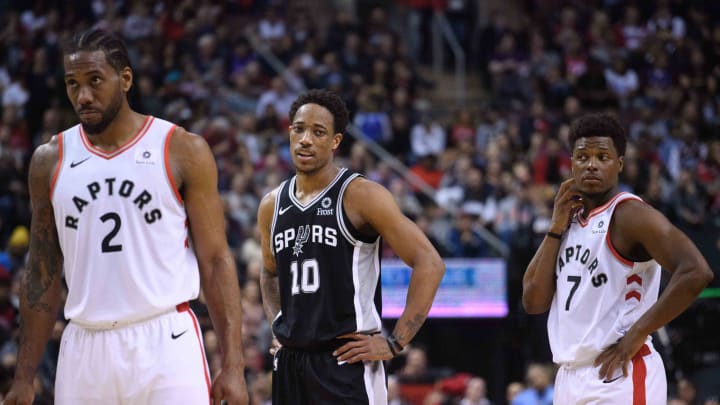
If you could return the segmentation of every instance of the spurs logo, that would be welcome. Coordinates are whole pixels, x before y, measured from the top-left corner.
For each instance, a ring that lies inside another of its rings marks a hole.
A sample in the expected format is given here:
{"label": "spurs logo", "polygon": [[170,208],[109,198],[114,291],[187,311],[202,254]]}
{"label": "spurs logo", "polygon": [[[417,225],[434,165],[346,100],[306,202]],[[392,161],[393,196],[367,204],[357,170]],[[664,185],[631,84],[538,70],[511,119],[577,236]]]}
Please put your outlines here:
{"label": "spurs logo", "polygon": [[293,253],[297,258],[302,253],[303,253],[302,249],[304,245],[308,240],[310,235],[310,226],[308,225],[298,227],[298,233],[295,239],[295,243],[293,247]]}

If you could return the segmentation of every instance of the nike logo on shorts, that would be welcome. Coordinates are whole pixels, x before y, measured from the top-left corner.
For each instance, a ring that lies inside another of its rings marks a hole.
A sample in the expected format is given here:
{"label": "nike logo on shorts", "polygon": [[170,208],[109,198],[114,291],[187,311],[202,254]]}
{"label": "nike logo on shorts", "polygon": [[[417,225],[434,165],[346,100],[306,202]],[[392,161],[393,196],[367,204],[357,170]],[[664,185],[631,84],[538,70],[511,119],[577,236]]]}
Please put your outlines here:
{"label": "nike logo on shorts", "polygon": [[278,212],[278,215],[282,215],[286,212],[291,208],[292,208],[292,205],[284,208],[280,208]]}
{"label": "nike logo on shorts", "polygon": [[91,156],[89,156],[84,159],[76,162],[71,162],[70,167],[71,168],[73,168],[83,163],[89,159],[90,159]]}
{"label": "nike logo on shorts", "polygon": [[173,340],[177,339],[181,336],[185,334],[188,330],[186,330],[178,334],[171,333],[171,337]]}
{"label": "nike logo on shorts", "polygon": [[621,375],[617,377],[610,380],[603,380],[603,383],[611,383],[615,381],[621,379],[619,378],[623,378],[623,376]]}

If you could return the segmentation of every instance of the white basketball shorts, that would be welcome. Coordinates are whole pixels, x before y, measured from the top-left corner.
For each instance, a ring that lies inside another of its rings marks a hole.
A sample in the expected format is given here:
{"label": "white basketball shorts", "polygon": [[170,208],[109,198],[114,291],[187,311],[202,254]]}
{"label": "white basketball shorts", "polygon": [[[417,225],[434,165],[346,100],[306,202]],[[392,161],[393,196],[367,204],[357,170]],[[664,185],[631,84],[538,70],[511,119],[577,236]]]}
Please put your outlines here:
{"label": "white basketball shorts", "polygon": [[112,329],[89,329],[70,322],[64,331],[61,342],[55,386],[55,405],[131,405],[151,404],[156,405],[198,404],[210,404],[210,380],[200,326],[189,305],[185,303],[178,305],[177,309],[151,319]]}
{"label": "white basketball shorts", "polygon": [[622,370],[617,370],[613,378],[603,380],[599,378],[599,368],[591,365],[577,368],[565,366],[561,366],[557,374],[554,387],[554,397],[553,404],[558,405],[654,405],[667,404],[667,382],[664,366],[660,356],[651,345],[645,344],[628,364],[628,377],[622,377]]}

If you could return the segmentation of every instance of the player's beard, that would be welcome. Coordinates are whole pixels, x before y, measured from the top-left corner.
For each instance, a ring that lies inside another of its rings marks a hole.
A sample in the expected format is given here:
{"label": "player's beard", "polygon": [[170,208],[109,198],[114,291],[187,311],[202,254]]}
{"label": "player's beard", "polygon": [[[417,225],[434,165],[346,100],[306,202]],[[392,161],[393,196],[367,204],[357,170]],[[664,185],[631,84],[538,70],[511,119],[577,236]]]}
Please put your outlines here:
{"label": "player's beard", "polygon": [[100,121],[94,124],[85,122],[81,122],[84,132],[89,135],[97,135],[104,131],[115,118],[122,106],[122,92],[118,89],[109,106],[104,111],[100,111],[101,117]]}

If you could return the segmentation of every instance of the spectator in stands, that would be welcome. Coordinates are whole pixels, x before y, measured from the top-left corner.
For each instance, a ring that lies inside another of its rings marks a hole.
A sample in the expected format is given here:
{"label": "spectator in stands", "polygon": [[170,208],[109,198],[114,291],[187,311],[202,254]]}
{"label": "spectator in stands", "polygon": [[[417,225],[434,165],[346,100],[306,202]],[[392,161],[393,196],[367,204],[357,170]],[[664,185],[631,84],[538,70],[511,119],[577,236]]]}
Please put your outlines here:
{"label": "spectator in stands", "polygon": [[464,395],[457,404],[460,405],[492,405],[493,403],[486,397],[486,383],[484,379],[480,377],[473,377],[468,381]]}
{"label": "spectator in stands", "polygon": [[552,405],[553,401],[552,369],[550,365],[535,363],[529,365],[526,376],[527,384],[527,388],[516,395],[512,400],[511,405]]}
{"label": "spectator in stands", "polygon": [[445,149],[446,143],[446,134],[445,130],[435,119],[431,112],[427,111],[422,113],[420,122],[413,126],[411,132],[411,149],[412,155],[416,158],[420,158],[429,155],[438,155]]}

